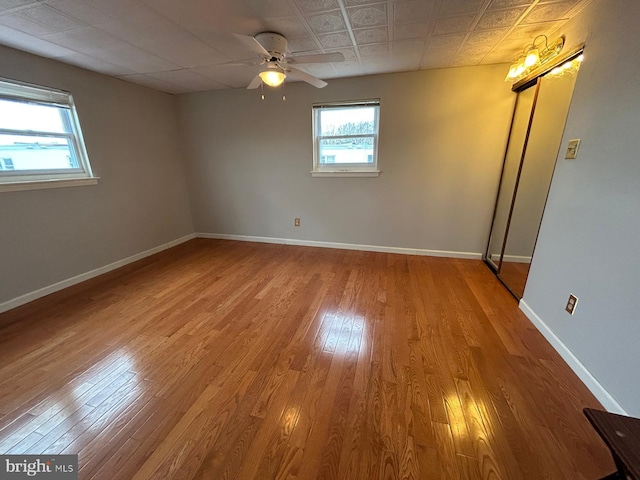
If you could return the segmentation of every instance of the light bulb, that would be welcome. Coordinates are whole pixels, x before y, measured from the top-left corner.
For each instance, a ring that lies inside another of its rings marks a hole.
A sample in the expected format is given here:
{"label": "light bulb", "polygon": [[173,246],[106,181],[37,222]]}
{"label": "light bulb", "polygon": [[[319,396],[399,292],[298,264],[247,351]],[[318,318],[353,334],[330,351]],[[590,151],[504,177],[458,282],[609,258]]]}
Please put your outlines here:
{"label": "light bulb", "polygon": [[506,80],[509,80],[514,78],[517,77],[517,68],[518,68],[517,64],[512,64],[508,73],[507,76]]}
{"label": "light bulb", "polygon": [[269,86],[275,87],[280,85],[285,81],[286,75],[282,72],[278,70],[272,69],[264,71],[259,74],[264,83]]}
{"label": "light bulb", "polygon": [[540,63],[540,61],[539,50],[536,48],[532,48],[527,52],[525,60],[525,66],[528,68],[532,67]]}

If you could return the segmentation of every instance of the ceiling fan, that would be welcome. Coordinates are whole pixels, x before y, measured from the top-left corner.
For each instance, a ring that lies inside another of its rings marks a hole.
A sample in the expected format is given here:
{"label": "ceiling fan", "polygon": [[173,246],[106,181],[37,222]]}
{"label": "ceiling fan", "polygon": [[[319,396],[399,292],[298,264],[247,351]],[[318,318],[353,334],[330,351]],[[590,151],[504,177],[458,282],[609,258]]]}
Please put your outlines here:
{"label": "ceiling fan", "polygon": [[256,89],[264,83],[269,86],[278,86],[283,83],[288,73],[294,74],[297,78],[318,88],[326,87],[326,82],[291,65],[318,63],[332,63],[344,61],[344,55],[339,52],[335,53],[304,55],[287,55],[287,40],[283,35],[273,32],[262,32],[254,36],[236,35],[236,37],[257,54],[259,58],[236,62],[230,62],[225,65],[237,65],[260,66],[262,71],[248,84],[247,89]]}

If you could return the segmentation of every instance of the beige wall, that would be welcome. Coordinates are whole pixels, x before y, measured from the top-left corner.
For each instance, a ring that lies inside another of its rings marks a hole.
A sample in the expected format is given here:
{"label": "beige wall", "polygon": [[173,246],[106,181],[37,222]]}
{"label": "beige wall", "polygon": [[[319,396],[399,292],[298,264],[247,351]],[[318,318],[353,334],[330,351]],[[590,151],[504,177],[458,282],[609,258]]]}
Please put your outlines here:
{"label": "beige wall", "polygon": [[[266,90],[267,100],[260,101],[259,91],[231,90],[181,95],[178,100],[180,124],[188,160],[188,179],[196,232],[269,237],[393,247],[480,253],[485,249],[514,99],[508,85],[504,83],[505,66],[483,66],[332,80],[326,89],[316,89],[304,84],[292,84],[287,87],[287,102],[281,102],[279,90]],[[379,178],[311,178],[312,148],[311,107],[314,102],[362,99],[381,98],[379,167],[383,172]],[[293,227],[294,217],[301,217],[301,228]]]}
{"label": "beige wall", "polygon": [[101,178],[99,185],[93,186],[14,192],[0,192],[0,305],[18,297],[166,243],[193,232],[183,168],[183,152],[178,143],[174,99],[170,96],[80,69],[0,46],[0,76],[66,90],[73,94],[94,173]]}
{"label": "beige wall", "polygon": [[[559,158],[557,163],[523,301],[575,357],[572,363],[580,362],[627,413],[640,416],[640,376],[638,372],[640,331],[640,298],[638,291],[640,284],[640,160],[640,98],[639,91],[640,65],[635,54],[640,43],[640,9],[636,0],[596,0],[566,28],[568,48],[586,40],[585,57],[576,84]],[[568,139],[582,139],[577,160],[563,160]],[[571,292],[580,298],[574,316],[569,316],[563,309]],[[609,408],[616,405],[603,394],[602,399]]]}

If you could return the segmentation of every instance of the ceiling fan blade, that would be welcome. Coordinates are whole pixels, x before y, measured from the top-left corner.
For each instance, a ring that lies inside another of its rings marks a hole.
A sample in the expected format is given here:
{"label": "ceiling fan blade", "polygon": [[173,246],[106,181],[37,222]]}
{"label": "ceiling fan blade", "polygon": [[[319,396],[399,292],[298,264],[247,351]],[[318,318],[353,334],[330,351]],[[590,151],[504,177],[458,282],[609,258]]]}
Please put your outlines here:
{"label": "ceiling fan blade", "polygon": [[261,65],[265,63],[265,59],[258,59],[255,58],[251,59],[246,59],[234,61],[225,62],[223,63],[217,64],[214,66],[257,66]]}
{"label": "ceiling fan blade", "polygon": [[233,35],[248,48],[253,51],[259,55],[270,58],[271,56],[269,52],[252,36],[236,34]]}
{"label": "ceiling fan blade", "polygon": [[256,76],[250,83],[247,87],[247,89],[255,89],[259,87],[261,85],[262,81],[261,77],[258,75],[256,75]]}
{"label": "ceiling fan blade", "polygon": [[288,56],[287,59],[288,62],[293,64],[316,63],[333,63],[344,62],[345,58],[341,52],[333,52],[335,53],[319,54],[308,55],[292,56]]}
{"label": "ceiling fan blade", "polygon": [[299,79],[304,81],[317,88],[323,88],[328,85],[326,82],[311,75],[303,71],[293,67],[287,66],[285,71],[295,74]]}

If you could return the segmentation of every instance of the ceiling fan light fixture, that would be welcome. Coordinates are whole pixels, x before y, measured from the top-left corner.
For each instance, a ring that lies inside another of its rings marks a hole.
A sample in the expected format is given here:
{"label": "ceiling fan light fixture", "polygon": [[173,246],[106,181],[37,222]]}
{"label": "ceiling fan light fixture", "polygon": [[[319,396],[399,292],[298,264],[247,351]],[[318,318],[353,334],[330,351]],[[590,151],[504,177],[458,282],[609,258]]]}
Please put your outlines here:
{"label": "ceiling fan light fixture", "polygon": [[272,87],[277,87],[283,83],[286,77],[285,73],[277,69],[271,68],[259,73],[260,77],[265,84]]}

